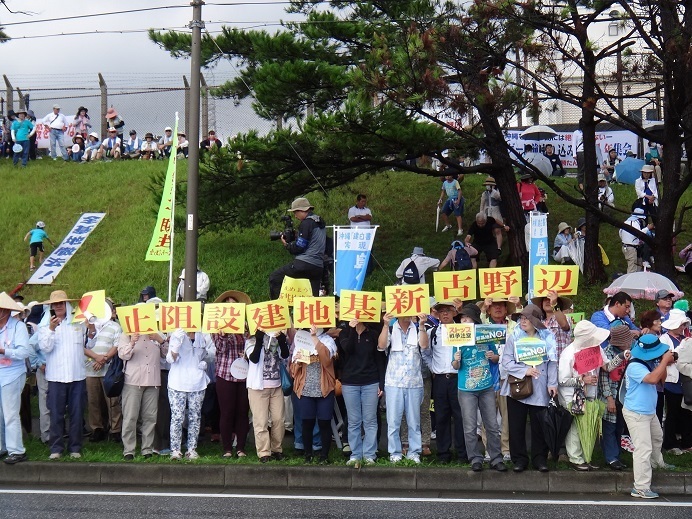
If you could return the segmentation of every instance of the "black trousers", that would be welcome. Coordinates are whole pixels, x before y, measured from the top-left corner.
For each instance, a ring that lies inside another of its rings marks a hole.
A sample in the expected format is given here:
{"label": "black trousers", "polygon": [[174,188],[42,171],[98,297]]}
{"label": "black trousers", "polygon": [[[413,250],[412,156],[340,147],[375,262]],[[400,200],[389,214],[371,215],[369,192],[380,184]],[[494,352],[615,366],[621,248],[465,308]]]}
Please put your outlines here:
{"label": "black trousers", "polygon": [[545,408],[527,404],[508,396],[507,403],[509,430],[509,441],[511,458],[514,465],[527,467],[529,462],[526,444],[526,425],[527,417],[530,417],[531,433],[531,460],[534,468],[547,463],[548,447],[545,441],[541,423],[542,416]]}
{"label": "black trousers", "polygon": [[[440,461],[451,461],[452,431],[458,459],[464,463],[468,460],[464,438],[462,414],[458,399],[458,378],[455,373],[448,377],[443,374],[434,375],[432,391],[435,409],[437,456]],[[452,419],[454,423],[452,428]]]}
{"label": "black trousers", "polygon": [[[686,449],[692,447],[692,412],[681,407],[683,395],[674,393],[668,390],[664,390],[665,404],[666,412],[663,427],[663,449],[666,450],[676,448]],[[678,441],[676,435],[679,431],[682,440]]]}
{"label": "black trousers", "polygon": [[270,295],[272,300],[278,298],[284,278],[288,276],[295,279],[309,279],[314,297],[318,296],[322,277],[323,267],[310,264],[300,260],[295,260],[291,263],[283,266],[271,273],[269,277]]}

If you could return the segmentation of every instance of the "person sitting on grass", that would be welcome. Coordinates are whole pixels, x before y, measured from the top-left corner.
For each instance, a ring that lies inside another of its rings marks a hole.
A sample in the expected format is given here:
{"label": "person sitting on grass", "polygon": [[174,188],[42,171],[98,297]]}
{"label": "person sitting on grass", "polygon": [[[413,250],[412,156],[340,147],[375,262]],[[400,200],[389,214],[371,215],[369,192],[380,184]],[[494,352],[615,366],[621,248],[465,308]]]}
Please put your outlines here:
{"label": "person sitting on grass", "polygon": [[121,147],[122,141],[117,135],[117,129],[113,127],[108,129],[108,137],[102,142],[96,157],[99,160],[103,158],[107,160],[118,160],[121,156]]}
{"label": "person sitting on grass", "polygon": [[101,145],[98,134],[96,132],[92,132],[88,135],[88,139],[85,144],[85,148],[84,153],[82,157],[82,162],[87,162],[96,158]]}
{"label": "person sitting on grass", "polygon": [[81,134],[78,134],[73,137],[73,146],[68,149],[68,155],[73,162],[81,163],[86,147],[84,139]]}
{"label": "person sitting on grass", "polygon": [[45,223],[42,221],[38,221],[35,228],[29,231],[25,236],[24,241],[30,240],[30,271],[35,271],[35,258],[38,252],[39,256],[39,264],[43,263],[44,248],[43,243],[43,239],[45,239],[54,247],[55,247],[54,243],[50,239],[45,231]]}
{"label": "person sitting on grass", "polygon": [[140,160],[153,160],[159,157],[159,150],[157,144],[153,139],[153,134],[150,132],[146,133],[144,142],[142,142],[141,147],[141,151]]}

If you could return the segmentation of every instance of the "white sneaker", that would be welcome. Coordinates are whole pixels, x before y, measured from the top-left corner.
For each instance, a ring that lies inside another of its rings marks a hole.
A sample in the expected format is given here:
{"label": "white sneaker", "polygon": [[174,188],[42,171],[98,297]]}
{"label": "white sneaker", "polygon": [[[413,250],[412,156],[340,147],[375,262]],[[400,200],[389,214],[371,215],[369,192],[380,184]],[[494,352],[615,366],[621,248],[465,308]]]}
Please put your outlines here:
{"label": "white sneaker", "polygon": [[61,458],[61,453],[52,453],[49,455],[49,459],[52,460],[56,460]]}
{"label": "white sneaker", "polygon": [[676,447],[668,450],[667,453],[670,454],[677,456],[682,455],[683,453],[683,451],[679,448]]}
{"label": "white sneaker", "polygon": [[367,466],[375,465],[376,463],[375,459],[371,458],[365,458],[364,463]]}
{"label": "white sneaker", "polygon": [[182,458],[182,453],[179,451],[172,451],[170,455],[171,460],[181,460]]}
{"label": "white sneaker", "polygon": [[642,263],[642,267],[646,269],[650,269],[651,268],[651,264],[647,261],[643,261]]}
{"label": "white sneaker", "polygon": [[432,431],[430,437],[431,441],[433,439],[436,439],[436,431]]}
{"label": "white sneaker", "polygon": [[462,236],[463,234],[463,229],[458,229],[457,236]]}
{"label": "white sneaker", "polygon": [[187,450],[185,457],[189,460],[196,460],[200,457],[196,450],[189,450],[188,452]]}
{"label": "white sneaker", "polygon": [[69,456],[74,459],[80,459],[81,457],[81,453],[77,452],[71,452]]}
{"label": "white sneaker", "polygon": [[483,461],[485,463],[490,463],[491,459],[489,453],[486,452]]}
{"label": "white sneaker", "polygon": [[445,232],[451,229],[453,225],[449,224],[447,225],[443,228],[441,232]]}
{"label": "white sneaker", "polygon": [[389,461],[392,463],[397,463],[401,461],[402,459],[403,458],[399,455],[392,455],[389,457]]}
{"label": "white sneaker", "polygon": [[407,455],[407,459],[415,463],[416,464],[420,464],[420,459],[419,455],[415,454],[413,454],[408,456]]}
{"label": "white sneaker", "polygon": [[506,462],[511,462],[511,455],[509,454],[504,454],[503,457],[503,462],[508,463]]}

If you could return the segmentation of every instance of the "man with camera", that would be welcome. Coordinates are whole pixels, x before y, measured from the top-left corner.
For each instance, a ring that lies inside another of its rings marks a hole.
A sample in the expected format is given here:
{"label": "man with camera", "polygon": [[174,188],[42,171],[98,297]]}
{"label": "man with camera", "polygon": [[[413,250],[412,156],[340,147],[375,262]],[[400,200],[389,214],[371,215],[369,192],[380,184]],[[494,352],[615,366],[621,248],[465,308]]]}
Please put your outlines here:
{"label": "man with camera", "polygon": [[269,275],[270,295],[271,299],[277,299],[285,276],[298,279],[309,279],[312,288],[313,296],[318,296],[324,265],[324,257],[326,242],[326,225],[323,219],[313,212],[314,207],[310,204],[307,198],[296,198],[287,212],[292,212],[300,222],[295,240],[292,232],[287,232],[290,228],[287,222],[287,229],[280,236],[281,241],[288,252],[295,256],[294,260],[290,263],[281,267]]}

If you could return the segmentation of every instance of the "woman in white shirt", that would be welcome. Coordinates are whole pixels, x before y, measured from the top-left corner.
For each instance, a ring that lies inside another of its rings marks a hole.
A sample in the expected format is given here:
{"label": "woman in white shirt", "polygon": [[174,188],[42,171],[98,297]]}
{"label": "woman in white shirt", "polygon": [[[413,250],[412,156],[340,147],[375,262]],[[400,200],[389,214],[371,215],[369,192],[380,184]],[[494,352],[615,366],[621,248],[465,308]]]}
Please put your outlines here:
{"label": "woman in white shirt", "polygon": [[200,458],[196,451],[200,427],[202,406],[206,388],[210,380],[206,372],[208,348],[206,341],[210,340],[208,335],[200,333],[187,333],[179,328],[170,336],[167,360],[171,365],[168,381],[168,393],[171,411],[170,437],[171,441],[171,459],[181,459],[182,427],[186,406],[188,410],[187,416],[188,420],[187,451],[185,457],[191,460]]}

